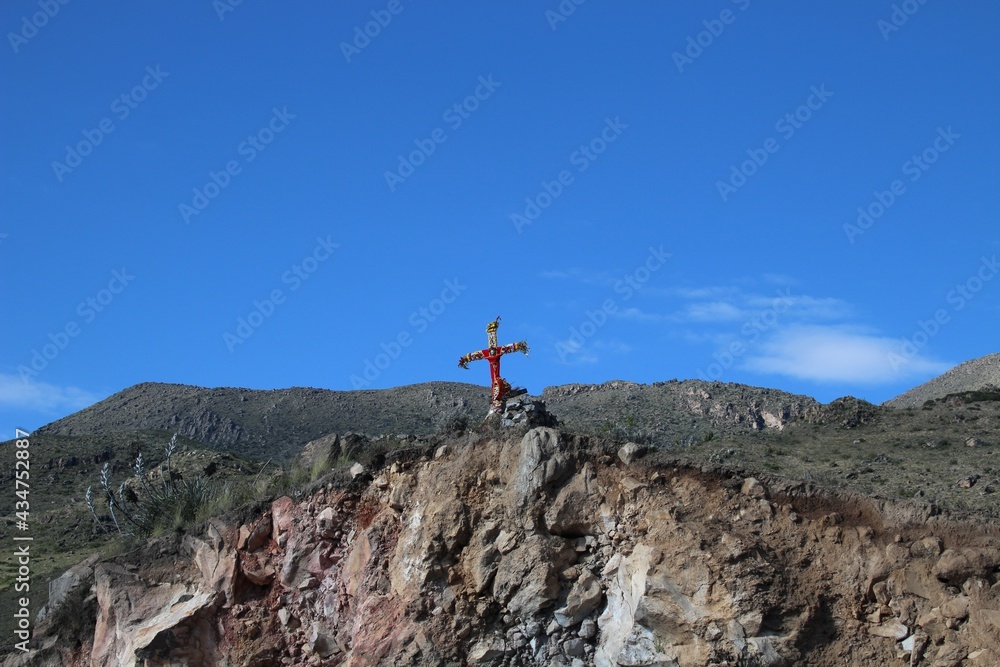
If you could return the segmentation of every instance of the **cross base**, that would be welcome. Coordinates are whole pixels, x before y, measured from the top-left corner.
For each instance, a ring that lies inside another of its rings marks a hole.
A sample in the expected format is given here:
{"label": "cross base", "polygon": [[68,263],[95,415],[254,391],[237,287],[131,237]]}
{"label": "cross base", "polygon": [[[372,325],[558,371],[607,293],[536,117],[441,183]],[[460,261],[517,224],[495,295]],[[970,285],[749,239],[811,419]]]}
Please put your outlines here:
{"label": "cross base", "polygon": [[503,407],[498,409],[491,408],[484,420],[484,425],[496,429],[513,427],[558,426],[558,420],[556,416],[548,412],[543,401],[526,397],[524,398],[515,398],[509,401],[504,401]]}

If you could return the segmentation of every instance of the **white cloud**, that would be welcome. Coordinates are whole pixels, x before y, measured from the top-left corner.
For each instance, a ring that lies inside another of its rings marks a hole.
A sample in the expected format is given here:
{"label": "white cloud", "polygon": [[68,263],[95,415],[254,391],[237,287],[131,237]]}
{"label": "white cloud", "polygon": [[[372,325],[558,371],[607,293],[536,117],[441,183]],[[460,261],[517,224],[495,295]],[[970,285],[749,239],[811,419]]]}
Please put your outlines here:
{"label": "white cloud", "polygon": [[645,322],[653,322],[662,320],[664,316],[646,312],[634,307],[628,307],[615,312],[612,316],[621,319]]}
{"label": "white cloud", "polygon": [[734,286],[681,287],[672,289],[671,294],[687,302],[680,310],[671,316],[675,321],[699,323],[748,321],[772,310],[783,322],[808,322],[842,320],[851,317],[854,309],[847,303],[837,298],[819,298],[795,293],[794,289],[786,282],[784,287],[779,288],[770,293],[759,293],[746,291]]}
{"label": "white cloud", "polygon": [[709,301],[691,304],[685,307],[680,316],[684,321],[707,322],[730,322],[744,318],[749,315],[746,311],[729,302],[723,301]]}
{"label": "white cloud", "polygon": [[828,381],[879,384],[914,377],[940,374],[955,365],[936,361],[919,354],[908,357],[904,364],[899,362],[900,340],[874,335],[855,327],[839,326],[813,326],[795,325],[782,330],[750,352],[743,365],[745,369],[766,374],[775,374],[822,382]]}
{"label": "white cloud", "polygon": [[616,355],[622,355],[629,354],[633,348],[627,343],[617,340],[606,341],[602,340],[586,340],[583,345],[579,345],[570,340],[562,340],[557,345],[557,353],[558,363],[571,366],[578,365],[589,365],[598,363],[601,359],[600,354],[610,353]]}
{"label": "white cloud", "polygon": [[102,399],[103,397],[77,387],[62,387],[33,380],[26,381],[15,375],[0,374],[0,407],[9,409],[56,413],[61,412],[68,413],[77,411]]}
{"label": "white cloud", "polygon": [[[849,318],[854,314],[854,308],[846,302],[840,299],[830,297],[822,298],[794,294],[789,291],[779,299],[781,303],[787,304],[789,314],[800,320],[833,320]],[[754,307],[769,308],[775,307],[776,297],[768,297],[752,300]]]}
{"label": "white cloud", "polygon": [[569,366],[597,364],[600,360],[599,356],[590,351],[585,347],[570,347],[566,341],[561,341],[562,344],[567,345],[566,349],[562,347],[557,347],[557,363]]}
{"label": "white cloud", "polygon": [[685,299],[708,299],[726,297],[731,297],[737,293],[736,288],[732,287],[709,286],[707,287],[675,287],[668,290],[669,295]]}

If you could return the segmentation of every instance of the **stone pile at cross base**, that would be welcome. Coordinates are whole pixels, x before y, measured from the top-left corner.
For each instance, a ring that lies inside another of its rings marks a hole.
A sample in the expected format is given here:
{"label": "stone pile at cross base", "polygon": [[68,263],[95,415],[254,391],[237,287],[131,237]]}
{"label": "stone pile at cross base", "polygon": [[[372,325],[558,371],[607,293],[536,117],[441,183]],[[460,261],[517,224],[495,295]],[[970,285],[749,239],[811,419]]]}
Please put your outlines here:
{"label": "stone pile at cross base", "polygon": [[501,426],[506,427],[524,426],[535,427],[539,426],[554,427],[559,423],[556,416],[548,411],[543,401],[521,396],[508,401],[499,417]]}

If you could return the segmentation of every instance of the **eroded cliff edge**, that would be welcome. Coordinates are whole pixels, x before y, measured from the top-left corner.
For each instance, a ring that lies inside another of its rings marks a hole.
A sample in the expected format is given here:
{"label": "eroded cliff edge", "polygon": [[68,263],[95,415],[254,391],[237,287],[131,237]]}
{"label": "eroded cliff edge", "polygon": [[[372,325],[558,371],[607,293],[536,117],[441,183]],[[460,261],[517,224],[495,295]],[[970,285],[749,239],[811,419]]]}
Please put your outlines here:
{"label": "eroded cliff edge", "polygon": [[599,665],[1000,665],[1000,530],[992,523],[932,516],[916,507],[890,506],[868,499],[822,494],[805,484],[746,478],[729,472],[650,464],[636,454],[537,427],[520,438],[465,436],[425,455],[401,456],[342,489],[329,484],[297,499],[285,497],[240,516],[213,520],[201,534],[176,535],[151,541],[136,553],[82,563],[56,584],[64,601],[76,601],[73,629],[55,608],[40,625],[33,654],[8,658],[6,665]]}

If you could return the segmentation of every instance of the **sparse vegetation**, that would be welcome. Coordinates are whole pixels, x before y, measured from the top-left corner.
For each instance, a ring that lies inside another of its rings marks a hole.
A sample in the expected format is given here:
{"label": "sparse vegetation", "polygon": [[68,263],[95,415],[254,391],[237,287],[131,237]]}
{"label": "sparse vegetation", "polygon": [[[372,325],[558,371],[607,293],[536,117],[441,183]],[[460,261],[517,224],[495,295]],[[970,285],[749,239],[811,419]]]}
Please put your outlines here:
{"label": "sparse vegetation", "polygon": [[[101,470],[99,481],[110,519],[110,523],[119,534],[141,537],[179,528],[208,517],[215,511],[226,509],[249,495],[229,484],[222,488],[215,484],[203,473],[187,477],[173,468],[173,458],[178,449],[178,437],[175,433],[165,448],[164,462],[154,471],[147,470],[143,454],[139,450],[132,465],[133,476],[114,489],[110,462],[105,462]],[[98,512],[91,486],[86,493],[86,503],[99,528],[106,532],[110,530],[107,519]]]}
{"label": "sparse vegetation", "polygon": [[441,419],[437,426],[436,433],[443,435],[451,435],[464,433],[469,429],[470,419],[468,415],[456,409],[448,412]]}
{"label": "sparse vegetation", "polygon": [[629,416],[623,421],[606,420],[596,428],[587,428],[581,429],[587,434],[599,437],[605,438],[614,443],[623,444],[627,442],[633,442],[646,445],[657,444],[659,439],[653,429],[643,427],[638,425],[634,417]]}
{"label": "sparse vegetation", "polygon": [[[68,436],[42,430],[32,441],[32,525],[38,556],[31,562],[39,587],[94,551],[127,550],[137,539],[123,533],[145,534],[188,529],[210,517],[281,495],[297,496],[321,484],[349,484],[348,466],[359,461],[371,472],[401,457],[425,457],[443,439],[470,435],[469,424],[479,424],[488,403],[485,388],[437,383],[419,388],[399,388],[378,401],[401,401],[391,410],[348,402],[348,393],[311,390],[249,393],[246,403],[238,403],[241,390],[169,389],[186,401],[219,399],[225,408],[218,411],[246,432],[237,446],[214,440],[221,429],[203,442],[162,431],[126,431]],[[995,460],[996,426],[1000,421],[1000,391],[963,392],[912,407],[893,409],[845,398],[824,407],[807,397],[745,386],[687,381],[626,388],[585,388],[543,397],[565,432],[594,436],[612,447],[632,441],[671,461],[714,465],[808,481],[825,487],[934,505],[940,509],[1000,517],[994,489],[1000,486]],[[383,433],[418,432],[411,437],[340,435],[340,449],[302,464],[297,453],[312,434],[345,433],[360,426],[343,421],[349,413],[364,412],[364,423],[379,424]],[[272,441],[263,441],[251,421],[239,422],[237,409],[251,412],[261,396],[271,400],[263,408],[273,417]],[[8,616],[12,576],[9,562],[0,562],[0,614]],[[783,430],[748,421],[748,416],[763,411],[782,416]],[[975,473],[983,477],[973,489],[958,488],[957,479]],[[0,517],[9,517],[13,510],[9,497],[0,497]],[[0,539],[13,533],[13,521],[0,518]],[[78,423],[67,417],[75,432],[84,434],[93,415]],[[108,501],[109,492],[119,504],[114,510],[122,532],[115,528]],[[185,403],[165,402],[184,419]],[[258,461],[229,453],[234,451],[259,453]],[[156,511],[143,509],[144,500],[158,499]],[[138,420],[144,415],[141,406],[128,414]],[[95,478],[106,469],[106,489]],[[45,598],[32,598],[33,614]],[[322,410],[340,411],[332,420]],[[145,527],[135,528],[125,512]],[[279,433],[294,418],[301,422]],[[968,438],[976,438],[976,446],[965,446]],[[162,399],[146,385],[145,393]],[[292,403],[293,412],[281,414]]]}

